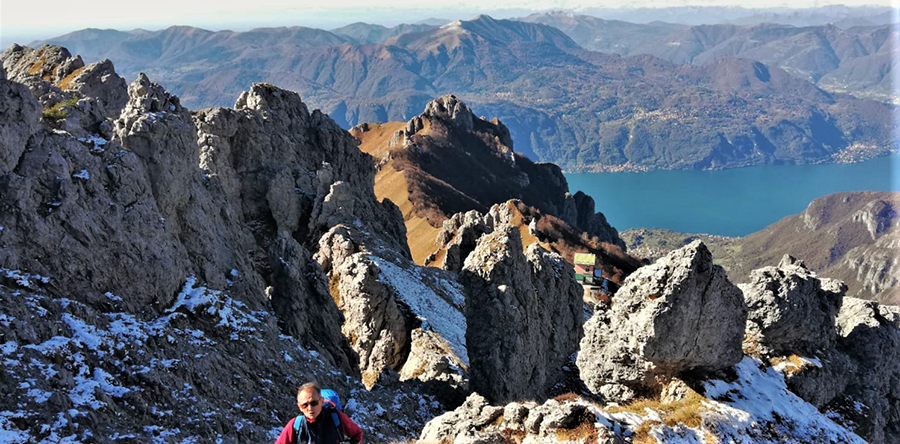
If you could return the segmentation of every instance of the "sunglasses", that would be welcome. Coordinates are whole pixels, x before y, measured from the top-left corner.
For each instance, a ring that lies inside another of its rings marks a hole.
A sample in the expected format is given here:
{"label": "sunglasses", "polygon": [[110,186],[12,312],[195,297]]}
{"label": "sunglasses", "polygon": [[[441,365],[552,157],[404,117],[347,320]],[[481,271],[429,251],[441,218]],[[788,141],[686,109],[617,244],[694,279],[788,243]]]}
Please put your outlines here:
{"label": "sunglasses", "polygon": [[320,401],[318,400],[311,400],[310,402],[298,404],[303,408],[312,407],[315,407],[319,405]]}

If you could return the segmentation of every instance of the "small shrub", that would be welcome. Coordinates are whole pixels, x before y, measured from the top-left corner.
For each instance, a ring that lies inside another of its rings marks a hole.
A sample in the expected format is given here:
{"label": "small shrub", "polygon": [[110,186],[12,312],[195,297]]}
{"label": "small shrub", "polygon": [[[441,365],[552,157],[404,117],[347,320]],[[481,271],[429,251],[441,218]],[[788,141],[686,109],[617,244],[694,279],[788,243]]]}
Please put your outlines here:
{"label": "small shrub", "polygon": [[67,118],[67,112],[65,108],[73,106],[79,101],[78,97],[74,96],[69,99],[60,102],[49,108],[43,109],[42,117],[47,120],[61,120]]}

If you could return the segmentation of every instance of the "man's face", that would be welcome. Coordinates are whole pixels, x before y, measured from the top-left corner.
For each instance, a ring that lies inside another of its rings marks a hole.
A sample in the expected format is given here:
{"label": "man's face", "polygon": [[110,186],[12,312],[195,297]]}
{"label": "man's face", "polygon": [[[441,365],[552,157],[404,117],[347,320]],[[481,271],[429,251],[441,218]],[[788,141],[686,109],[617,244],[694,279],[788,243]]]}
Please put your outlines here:
{"label": "man's face", "polygon": [[321,397],[316,394],[315,390],[303,390],[298,396],[298,407],[307,419],[312,420],[316,418],[321,413],[323,406]]}

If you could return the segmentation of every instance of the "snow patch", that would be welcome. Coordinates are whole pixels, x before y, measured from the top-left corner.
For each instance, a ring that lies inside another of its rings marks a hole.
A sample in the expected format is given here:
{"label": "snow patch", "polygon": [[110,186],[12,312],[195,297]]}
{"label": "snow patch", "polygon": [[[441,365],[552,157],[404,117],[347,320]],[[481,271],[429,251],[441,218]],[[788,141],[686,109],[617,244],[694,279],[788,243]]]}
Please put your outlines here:
{"label": "snow patch", "polygon": [[174,305],[165,311],[168,313],[172,313],[181,308],[191,313],[198,314],[205,312],[210,315],[218,317],[217,327],[228,327],[235,331],[253,331],[254,329],[248,325],[252,323],[259,324],[262,322],[255,316],[245,312],[246,306],[239,301],[234,300],[227,296],[223,292],[202,287],[195,287],[197,281],[194,276],[188,276],[186,280],[184,287],[177,297]]}
{"label": "snow patch", "polygon": [[32,285],[32,281],[37,281],[44,284],[49,283],[50,279],[49,277],[42,276],[39,274],[32,275],[18,270],[13,270],[5,268],[0,268],[0,277],[4,277],[15,282],[15,284],[25,288],[34,288]]}
{"label": "snow patch", "polygon": [[[772,368],[764,368],[759,360],[746,356],[735,368],[739,377],[734,382],[712,381],[705,383],[707,397],[713,400],[705,404],[710,410],[705,414],[706,422],[715,428],[715,434],[727,442],[752,443],[772,443],[783,442],[786,438],[804,442],[865,443],[862,439],[825,416],[814,407],[788,390],[783,375]],[[777,438],[767,435],[760,423],[770,423],[778,432]]]}
{"label": "snow patch", "polygon": [[127,388],[114,385],[109,381],[113,379],[112,375],[99,368],[95,368],[92,374],[82,375],[77,375],[74,377],[75,387],[70,391],[69,398],[75,405],[89,407],[95,411],[106,404],[94,398],[96,390],[103,391],[111,396],[120,398],[131,391]]}
{"label": "snow patch", "polygon": [[90,175],[88,171],[86,169],[82,169],[81,171],[77,173],[72,176],[74,178],[81,179],[85,181],[89,180],[90,179]]}
{"label": "snow patch", "polygon": [[[394,288],[399,299],[411,308],[412,312],[416,314],[422,322],[422,328],[433,331],[441,336],[448,344],[452,351],[464,365],[468,365],[468,358],[465,343],[466,322],[464,315],[458,306],[452,305],[428,286],[422,283],[424,278],[419,267],[414,267],[411,271],[401,267],[375,256],[368,256],[381,270],[380,280]],[[464,304],[465,298],[460,288],[442,280],[440,285],[446,290],[454,304]]]}
{"label": "snow patch", "polygon": [[107,140],[98,136],[92,135],[86,138],[82,137],[78,138],[77,140],[85,144],[90,144],[91,146],[90,151],[93,153],[101,153],[105,151],[104,147],[108,142]]}

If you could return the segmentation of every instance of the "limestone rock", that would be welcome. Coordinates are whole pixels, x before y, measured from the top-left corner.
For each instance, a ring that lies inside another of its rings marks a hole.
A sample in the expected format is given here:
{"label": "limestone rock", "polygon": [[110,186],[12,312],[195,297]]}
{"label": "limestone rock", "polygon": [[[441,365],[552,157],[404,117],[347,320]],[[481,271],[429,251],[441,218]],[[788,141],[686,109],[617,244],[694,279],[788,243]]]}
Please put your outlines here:
{"label": "limestone rock", "polygon": [[843,413],[856,424],[856,431],[870,443],[891,443],[900,441],[900,390],[900,326],[897,307],[881,305],[877,303],[846,297],[837,319],[838,332],[837,349],[851,358],[856,367],[854,372],[842,375],[850,381],[843,400],[838,399],[828,406]]}
{"label": "limestone rock", "polygon": [[470,386],[490,399],[503,401],[517,399],[546,397],[550,388],[564,379],[561,368],[566,364],[568,356],[574,352],[581,335],[582,293],[575,283],[573,269],[558,256],[535,245],[524,255],[518,230],[508,225],[503,225],[479,240],[476,248],[466,259],[460,279],[467,290],[466,309],[467,330],[466,339],[470,362]]}
{"label": "limestone rock", "polygon": [[41,113],[41,105],[32,95],[26,87],[20,84],[6,80],[5,71],[0,67],[0,174],[4,174],[12,170],[19,162],[21,156],[25,151],[28,140],[37,129],[38,119]]}
{"label": "limestone rock", "polygon": [[411,339],[412,321],[401,310],[394,291],[381,280],[379,269],[365,254],[358,253],[343,261],[340,268],[334,270],[334,279],[338,279],[335,297],[346,319],[342,328],[344,335],[350,338],[351,345],[360,357],[360,368],[366,387],[372,387],[383,369],[388,368],[399,369],[406,357],[404,346],[408,349]]}
{"label": "limestone rock", "polygon": [[107,118],[116,118],[128,99],[125,80],[116,74],[113,64],[108,60],[85,65],[80,56],[73,56],[63,47],[52,45],[45,45],[37,49],[13,45],[0,56],[11,80],[25,84],[47,109],[69,99],[81,99],[77,105],[69,105],[68,114],[62,119],[69,122],[63,126],[71,132],[84,128],[96,133],[100,124]]}
{"label": "limestone rock", "polygon": [[372,251],[353,238],[358,233],[340,224],[321,237],[317,258],[329,271],[331,278],[330,292],[345,316],[342,328],[343,333],[350,338],[353,349],[360,357],[359,365],[366,387],[372,387],[383,373],[398,372],[401,380],[443,381],[450,390],[462,387],[466,380],[467,355],[465,347],[465,320],[462,313],[464,298],[454,276],[446,272],[420,267],[395,252],[391,255],[387,249]]}
{"label": "limestone rock", "polygon": [[747,323],[747,347],[754,348],[764,355],[779,356],[798,354],[805,356],[815,355],[818,351],[832,348],[836,336],[834,320],[840,308],[846,287],[842,282],[830,279],[820,279],[799,261],[786,255],[777,267],[766,267],[752,272],[748,283],[740,285],[749,311]]}
{"label": "limestone rock", "polygon": [[[477,118],[467,105],[452,95],[447,95],[439,98],[428,103],[423,113],[423,117],[431,119],[440,119],[460,127],[464,130],[472,130],[474,127],[474,122]],[[421,124],[412,124],[412,121],[406,131],[411,134],[421,129]],[[510,150],[513,147],[509,145]]]}
{"label": "limestone rock", "polygon": [[617,292],[611,309],[597,310],[585,326],[585,334],[577,360],[582,379],[595,394],[608,384],[621,384],[638,391],[659,388],[659,380],[690,370],[710,371],[726,368],[740,361],[742,356],[741,345],[747,313],[739,289],[729,281],[721,267],[714,265],[708,249],[700,242],[694,242],[639,270],[627,278],[623,287]]}
{"label": "limestone rock", "polygon": [[501,407],[495,407],[488,404],[486,399],[477,393],[472,393],[460,407],[435,418],[426,424],[418,441],[424,443],[446,440],[456,443],[463,442],[491,442],[506,443],[515,437],[516,442],[530,443],[571,442],[559,437],[572,430],[578,429],[588,433],[584,436],[594,436],[603,444],[621,444],[626,442],[612,430],[607,428],[608,421],[600,420],[591,410],[592,405],[580,399],[561,402],[550,398],[541,405],[531,401],[523,403],[513,402]]}
{"label": "limestone rock", "polygon": [[[842,352],[830,348],[818,351],[810,361],[801,356],[793,355],[786,358],[775,358],[776,366],[780,365],[785,366],[783,370],[788,388],[803,399],[821,409],[844,393],[853,380],[852,375],[858,371],[858,364]],[[799,365],[795,364],[793,360],[800,361]]]}
{"label": "limestone rock", "polygon": [[[145,425],[147,411],[158,412],[157,422],[178,431],[167,410],[177,409],[181,418],[204,418],[197,410],[224,412],[221,419],[183,424],[178,440],[226,436],[252,443],[267,439],[273,417],[297,413],[290,391],[304,379],[318,379],[348,394],[359,369],[356,355],[340,330],[344,318],[329,293],[329,280],[313,256],[322,234],[342,225],[354,243],[332,242],[331,258],[364,249],[393,251],[397,259],[409,257],[398,244],[405,239],[401,215],[394,204],[377,202],[372,191],[373,166],[348,135],[320,113],[308,113],[296,94],[258,87],[245,95],[245,109],[209,109],[192,115],[176,98],[142,74],[131,86],[126,105],[102,138],[86,119],[68,117],[59,125],[38,119],[41,104],[24,85],[9,80],[0,74],[0,239],[0,333],[4,362],[22,354],[26,347],[68,341],[49,354],[31,349],[23,363],[4,365],[4,376],[24,371],[1,390],[4,399],[16,399],[21,420],[14,427],[31,430],[35,441],[58,441],[61,432],[83,441],[94,439],[84,429],[105,436],[121,435]],[[366,421],[396,437],[420,423],[416,412],[434,413],[434,398],[391,393],[378,401],[395,408],[388,414]],[[40,382],[40,391],[52,397],[26,402],[25,377],[33,381],[51,368],[60,378]],[[85,104],[99,116],[101,101],[84,97],[71,107],[71,117]],[[35,419],[58,416],[68,421],[64,428],[48,430]],[[87,380],[89,393],[74,386]],[[376,400],[365,392],[358,399]]]}

